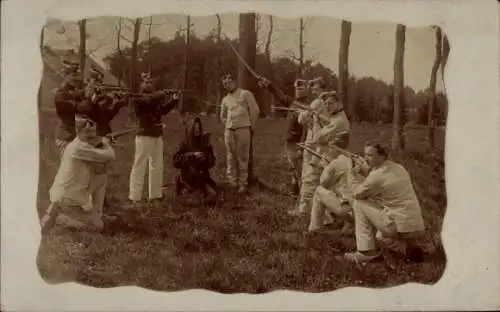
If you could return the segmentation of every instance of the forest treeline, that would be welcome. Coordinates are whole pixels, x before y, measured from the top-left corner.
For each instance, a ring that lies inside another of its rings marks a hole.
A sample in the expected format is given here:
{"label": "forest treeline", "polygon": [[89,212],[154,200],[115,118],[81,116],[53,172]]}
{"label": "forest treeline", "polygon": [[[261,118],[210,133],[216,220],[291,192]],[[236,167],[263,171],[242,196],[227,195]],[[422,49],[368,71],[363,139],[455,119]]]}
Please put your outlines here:
{"label": "forest treeline", "polygon": [[[220,42],[214,32],[202,38],[191,32],[189,43],[189,63],[186,80],[186,86],[190,91],[184,105],[184,110],[191,112],[213,112],[222,92],[219,77],[226,72],[237,72],[238,59],[231,49],[230,44],[238,50],[238,41],[221,38]],[[185,36],[178,32],[173,39],[165,41],[155,37],[137,43],[136,82],[142,72],[150,72],[156,88],[182,88],[184,84],[184,75],[186,48]],[[350,119],[358,122],[391,123],[393,119],[392,85],[373,77],[356,77],[349,74],[348,85],[348,103]],[[255,58],[255,70],[275,83],[287,94],[293,95],[293,83],[299,71],[299,63],[290,58],[284,56],[272,58],[264,51],[257,51]],[[405,112],[405,124],[428,124],[428,103],[431,98],[428,90],[417,91],[407,85],[404,89]],[[132,46],[115,51],[104,58],[111,72],[126,86],[131,86],[131,64]],[[303,63],[302,77],[309,79],[319,76],[325,77],[329,89],[337,90],[337,74],[319,62],[307,60]],[[263,115],[269,115],[271,105],[282,105],[265,90],[257,90],[256,95]],[[443,92],[437,92],[435,115],[438,126],[446,123],[447,101]]]}

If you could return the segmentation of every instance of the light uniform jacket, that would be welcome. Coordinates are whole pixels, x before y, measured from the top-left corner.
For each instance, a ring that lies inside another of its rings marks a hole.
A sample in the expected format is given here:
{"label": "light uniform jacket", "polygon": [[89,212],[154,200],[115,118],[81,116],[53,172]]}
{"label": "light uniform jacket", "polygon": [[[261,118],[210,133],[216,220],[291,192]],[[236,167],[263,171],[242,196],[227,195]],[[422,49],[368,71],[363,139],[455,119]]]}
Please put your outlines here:
{"label": "light uniform jacket", "polygon": [[91,208],[90,197],[91,191],[91,180],[94,173],[94,165],[101,165],[114,159],[116,155],[110,146],[105,144],[103,148],[96,148],[77,137],[68,144],[63,154],[59,168],[49,193],[51,202],[65,204],[73,206],[80,206],[86,210]]}
{"label": "light uniform jacket", "polygon": [[[320,130],[320,125],[318,122],[318,117],[314,115],[310,118],[307,111],[299,113],[298,120],[299,122],[307,127],[307,132],[305,142],[307,144],[316,144],[316,132]],[[310,106],[313,110],[320,113],[326,113],[325,102],[318,98],[313,100]]]}
{"label": "light uniform jacket", "polygon": [[343,155],[340,155],[329,163],[324,169],[320,177],[320,185],[327,189],[335,192],[340,197],[345,200],[352,198],[352,193],[355,187],[360,184],[361,180],[360,176],[354,173],[353,168],[353,161],[349,158]]}
{"label": "light uniform jacket", "polygon": [[328,143],[334,143],[340,147],[347,148],[348,142],[344,145],[339,145],[338,142],[342,141],[343,137],[350,134],[350,123],[345,112],[341,111],[333,115],[330,114],[324,101],[318,98],[311,103],[311,108],[320,114],[326,116],[330,116],[330,121],[327,125],[323,120],[321,120],[314,114],[311,119],[307,117],[307,112],[302,112],[299,116],[299,122],[303,124],[307,124],[307,129],[306,144],[316,144],[318,152],[326,154],[333,158],[338,156],[339,154],[336,150],[328,147]]}
{"label": "light uniform jacket", "polygon": [[412,184],[410,176],[403,166],[387,159],[379,168],[372,170],[366,178],[355,190],[353,195],[356,200],[366,200],[371,202],[384,209],[388,216],[394,220],[397,230],[401,233],[419,231],[423,231],[425,228],[420,205]]}
{"label": "light uniform jacket", "polygon": [[254,127],[260,111],[256,101],[252,93],[244,89],[238,88],[233,92],[228,94],[222,99],[221,106],[221,121],[225,123],[225,129],[235,129],[247,127],[255,128]]}

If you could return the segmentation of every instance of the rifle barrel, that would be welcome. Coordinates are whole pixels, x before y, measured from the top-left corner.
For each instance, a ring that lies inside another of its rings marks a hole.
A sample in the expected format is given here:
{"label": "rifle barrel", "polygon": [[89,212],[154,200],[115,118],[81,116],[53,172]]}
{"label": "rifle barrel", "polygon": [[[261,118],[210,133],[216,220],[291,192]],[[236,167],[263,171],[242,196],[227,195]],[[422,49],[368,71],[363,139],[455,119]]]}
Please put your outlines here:
{"label": "rifle barrel", "polygon": [[346,150],[339,147],[333,144],[330,144],[327,146],[335,149],[346,156],[352,158],[361,158],[361,156]]}
{"label": "rifle barrel", "polygon": [[288,111],[299,112],[303,110],[299,109],[286,107],[274,106],[273,106],[270,108],[274,110],[279,110]]}
{"label": "rifle barrel", "polygon": [[313,149],[306,145],[305,144],[297,143],[298,146],[314,155],[314,156],[319,157],[319,158],[328,162],[331,162],[331,159],[328,159],[330,158],[318,152],[313,150]]}
{"label": "rifle barrel", "polygon": [[129,129],[112,133],[107,134],[106,137],[112,137],[114,138],[119,137],[123,135],[128,134],[137,130],[137,128],[131,128],[133,129]]}
{"label": "rifle barrel", "polygon": [[299,103],[297,101],[293,101],[292,103],[293,105],[298,107],[303,110],[309,111],[313,113],[315,115],[322,121],[328,124],[329,122],[330,124],[330,118],[322,114],[321,114],[310,107]]}

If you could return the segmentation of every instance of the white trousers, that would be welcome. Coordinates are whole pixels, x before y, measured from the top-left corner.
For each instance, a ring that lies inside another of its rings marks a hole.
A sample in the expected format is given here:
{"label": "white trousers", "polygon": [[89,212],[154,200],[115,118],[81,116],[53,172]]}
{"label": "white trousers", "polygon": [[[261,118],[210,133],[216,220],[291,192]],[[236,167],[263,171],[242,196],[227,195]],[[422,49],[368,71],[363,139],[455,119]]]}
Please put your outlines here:
{"label": "white trousers", "polygon": [[352,219],[352,210],[350,206],[342,203],[340,199],[336,193],[321,186],[318,186],[314,192],[309,229],[309,231],[313,231],[321,228],[325,221],[329,221],[328,219],[324,220],[330,215],[325,212],[330,212],[340,219]]}
{"label": "white trousers", "polygon": [[407,243],[410,241],[414,244],[428,251],[433,248],[432,243],[427,242],[423,236],[423,231],[404,233],[398,233],[395,223],[392,219],[383,209],[372,202],[364,200],[356,200],[353,207],[355,218],[356,243],[358,251],[366,251],[376,249],[377,242],[382,247],[404,254],[406,254]]}
{"label": "white trousers", "polygon": [[225,142],[227,154],[226,165],[227,167],[226,172],[228,181],[232,183],[238,184],[238,186],[246,186],[248,181],[248,167],[251,137],[250,128],[238,128],[240,129],[229,130],[225,129]]}
{"label": "white trousers", "polygon": [[135,141],[135,153],[134,162],[131,170],[130,179],[130,185],[129,200],[136,202],[142,200],[146,171],[149,167],[148,177],[149,195],[150,200],[162,198],[163,194],[162,190],[163,184],[164,163],[163,162],[163,137],[153,137],[137,135]]}
{"label": "white trousers", "polygon": [[319,184],[320,177],[322,169],[319,165],[320,161],[317,157],[306,151],[303,151],[303,158],[301,176],[301,183],[300,196],[299,200],[298,207],[299,212],[304,213],[311,213],[312,199],[316,188]]}

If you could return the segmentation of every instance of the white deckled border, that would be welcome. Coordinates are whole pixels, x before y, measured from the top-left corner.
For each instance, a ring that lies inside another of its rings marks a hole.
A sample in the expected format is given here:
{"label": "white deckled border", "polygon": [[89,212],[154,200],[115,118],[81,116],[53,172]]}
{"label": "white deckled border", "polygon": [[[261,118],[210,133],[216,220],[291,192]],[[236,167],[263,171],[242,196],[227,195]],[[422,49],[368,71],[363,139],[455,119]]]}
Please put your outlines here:
{"label": "white deckled border", "polygon": [[[500,307],[500,160],[499,59],[499,6],[496,1],[469,0],[437,1],[376,1],[372,0],[336,1],[283,1],[224,1],[110,0],[20,1],[2,2],[2,156],[2,305],[6,310],[27,311],[70,311],[143,310],[154,311],[177,310],[326,310],[397,310],[445,309],[450,310]],[[35,261],[40,241],[38,220],[35,212],[38,181],[38,119],[36,107],[37,92],[41,77],[41,60],[38,48],[39,32],[47,17],[77,19],[83,16],[119,15],[132,17],[171,12],[203,15],[250,10],[287,17],[303,15],[322,15],[348,19],[354,22],[372,22],[379,21],[403,23],[412,28],[440,24],[449,36],[452,48],[446,75],[446,83],[450,105],[446,147],[446,183],[448,194],[448,207],[444,225],[443,239],[448,256],[448,264],[443,278],[434,286],[411,284],[383,290],[349,288],[321,294],[312,294],[284,291],[263,295],[224,295],[198,290],[169,293],[152,292],[134,287],[126,287],[103,290],[71,284],[48,286],[39,276]]]}

